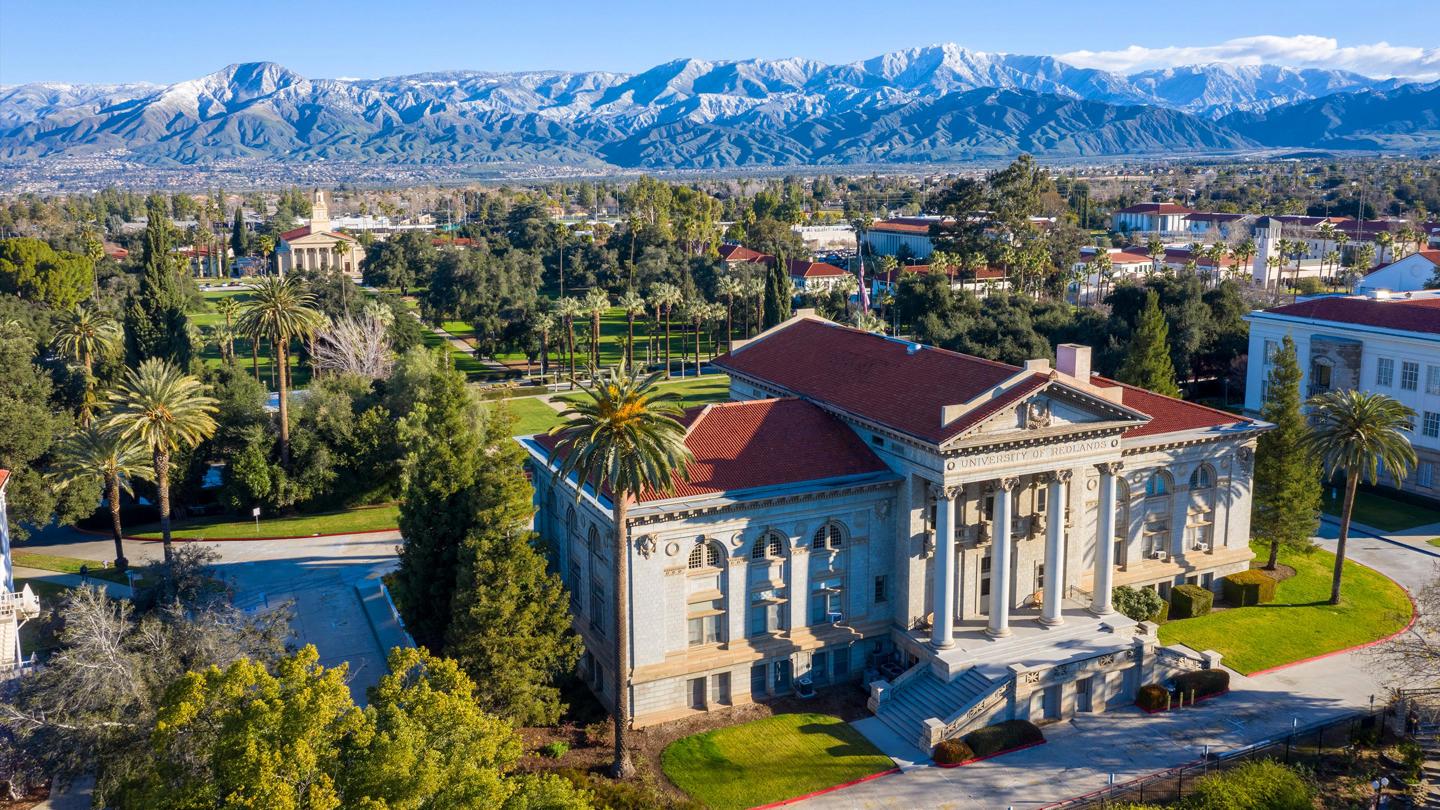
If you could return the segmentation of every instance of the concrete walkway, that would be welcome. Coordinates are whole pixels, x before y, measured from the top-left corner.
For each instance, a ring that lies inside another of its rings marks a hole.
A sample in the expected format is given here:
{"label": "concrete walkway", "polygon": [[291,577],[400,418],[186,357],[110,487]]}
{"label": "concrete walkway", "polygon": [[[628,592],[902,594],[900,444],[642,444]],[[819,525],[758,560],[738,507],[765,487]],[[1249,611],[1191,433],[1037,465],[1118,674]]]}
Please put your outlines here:
{"label": "concrete walkway", "polygon": [[32,581],[39,581],[70,588],[75,588],[85,584],[102,587],[111,599],[130,598],[133,594],[131,586],[96,577],[83,578],[78,574],[73,574],[15,565],[13,572],[14,578]]}
{"label": "concrete walkway", "polygon": [[[952,770],[915,763],[916,749],[874,733],[863,720],[855,726],[905,768],[902,773],[801,802],[809,808],[1034,808],[1101,789],[1113,778],[1119,783],[1199,759],[1208,745],[1211,753],[1220,753],[1286,734],[1296,724],[1304,726],[1343,715],[1385,699],[1388,687],[1403,685],[1377,660],[1374,647],[1330,656],[1250,677],[1232,673],[1231,694],[1182,711],[1150,716],[1130,706],[1044,727],[1047,744]],[[1358,525],[1347,543],[1347,557],[1382,572],[1414,594],[1440,574],[1440,550],[1424,542],[1439,535],[1440,523],[1389,535]],[[1337,526],[1323,523],[1317,543],[1333,552]]]}

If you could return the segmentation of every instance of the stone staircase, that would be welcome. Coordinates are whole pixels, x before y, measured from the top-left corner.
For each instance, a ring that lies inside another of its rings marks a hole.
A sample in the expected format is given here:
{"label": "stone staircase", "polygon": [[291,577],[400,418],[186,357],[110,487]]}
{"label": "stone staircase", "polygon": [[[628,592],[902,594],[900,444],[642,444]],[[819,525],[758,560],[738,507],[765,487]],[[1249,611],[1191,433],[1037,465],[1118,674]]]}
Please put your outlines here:
{"label": "stone staircase", "polygon": [[1421,725],[1415,737],[1416,742],[1420,744],[1425,754],[1425,760],[1422,771],[1423,788],[1424,792],[1419,807],[1440,807],[1440,723],[1431,722]]}
{"label": "stone staircase", "polygon": [[943,721],[979,700],[996,685],[975,668],[967,669],[951,681],[945,682],[933,673],[926,664],[919,664],[926,669],[907,678],[892,690],[876,708],[876,716],[900,737],[925,750],[928,746],[921,744],[925,737],[925,720],[933,718]]}

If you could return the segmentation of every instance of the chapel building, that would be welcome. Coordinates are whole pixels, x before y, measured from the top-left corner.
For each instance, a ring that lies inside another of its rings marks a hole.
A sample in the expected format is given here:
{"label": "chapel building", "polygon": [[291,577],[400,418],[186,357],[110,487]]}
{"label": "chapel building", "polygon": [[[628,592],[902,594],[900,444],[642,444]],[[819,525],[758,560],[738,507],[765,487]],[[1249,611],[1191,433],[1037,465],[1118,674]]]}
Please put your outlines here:
{"label": "chapel building", "polygon": [[[1164,597],[1179,583],[1218,589],[1221,576],[1248,568],[1253,453],[1266,423],[1152,393],[1091,374],[1089,348],[1062,344],[1057,367],[1038,359],[1017,367],[838,325],[802,310],[795,318],[736,346],[714,363],[730,375],[730,401],[688,409],[682,421],[693,458],[686,481],[671,494],[643,493],[630,510],[632,722],[645,726],[697,712],[849,681],[868,687],[870,708],[896,733],[924,748],[997,719],[1052,720],[1133,700],[1137,689],[1180,670],[1213,667],[1218,655],[1159,645],[1153,623],[1137,623],[1113,611],[1110,591],[1117,585],[1156,588]],[[552,543],[586,650],[581,669],[602,701],[611,704],[612,516],[608,496],[555,476],[553,436],[523,437],[536,488],[536,529]]]}
{"label": "chapel building", "polygon": [[358,240],[347,234],[332,230],[326,195],[323,190],[315,190],[310,224],[281,233],[274,253],[281,276],[297,270],[338,269],[347,275],[358,276],[365,251]]}

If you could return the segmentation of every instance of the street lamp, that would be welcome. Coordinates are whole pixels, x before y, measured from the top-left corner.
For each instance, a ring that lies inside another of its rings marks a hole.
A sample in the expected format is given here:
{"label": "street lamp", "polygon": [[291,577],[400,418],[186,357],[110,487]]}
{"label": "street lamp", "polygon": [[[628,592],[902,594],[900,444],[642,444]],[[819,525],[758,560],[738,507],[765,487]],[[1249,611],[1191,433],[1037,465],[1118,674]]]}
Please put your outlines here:
{"label": "street lamp", "polygon": [[1382,777],[1371,782],[1370,785],[1375,792],[1375,796],[1374,807],[1379,808],[1382,797],[1382,791],[1389,785],[1390,781],[1387,777]]}

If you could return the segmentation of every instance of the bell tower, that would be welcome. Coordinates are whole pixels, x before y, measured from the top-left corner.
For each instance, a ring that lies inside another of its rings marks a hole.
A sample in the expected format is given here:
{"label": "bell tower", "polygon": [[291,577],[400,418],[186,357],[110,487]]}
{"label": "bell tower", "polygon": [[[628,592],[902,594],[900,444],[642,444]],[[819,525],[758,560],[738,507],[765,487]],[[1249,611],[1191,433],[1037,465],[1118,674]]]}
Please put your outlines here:
{"label": "bell tower", "polygon": [[313,196],[311,221],[310,226],[312,233],[329,230],[330,226],[330,219],[324,190],[316,189]]}

